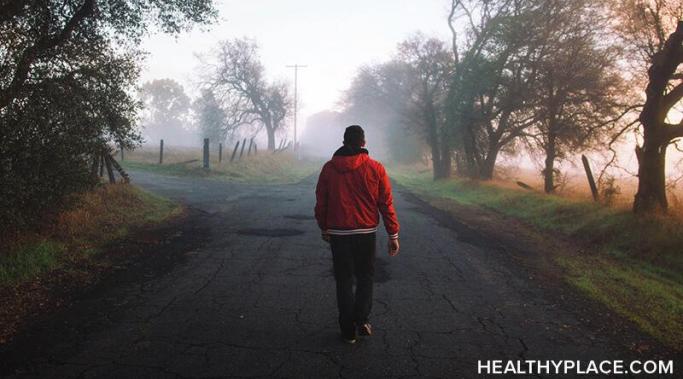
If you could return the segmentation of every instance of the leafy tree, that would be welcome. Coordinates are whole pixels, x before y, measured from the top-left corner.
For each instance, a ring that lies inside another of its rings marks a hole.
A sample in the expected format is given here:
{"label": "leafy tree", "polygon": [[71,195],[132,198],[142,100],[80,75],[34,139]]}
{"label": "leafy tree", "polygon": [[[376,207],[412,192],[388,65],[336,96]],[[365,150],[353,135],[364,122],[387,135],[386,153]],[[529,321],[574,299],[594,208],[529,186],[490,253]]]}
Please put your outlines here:
{"label": "leafy tree", "polygon": [[54,76],[33,84],[20,102],[16,101],[4,108],[0,114],[0,138],[3,147],[0,151],[0,180],[3,184],[0,188],[0,222],[5,232],[30,226],[38,220],[45,219],[45,212],[58,210],[67,194],[89,188],[95,181],[89,170],[92,155],[101,152],[110,140],[130,148],[139,140],[134,130],[134,121],[139,105],[130,95],[129,90],[136,80],[138,69],[135,61],[128,56],[116,57],[110,51],[85,49],[88,58],[75,66],[73,72]]}
{"label": "leafy tree", "polygon": [[555,166],[556,162],[566,158],[567,154],[602,144],[600,139],[610,133],[613,121],[617,119],[623,107],[621,98],[627,90],[617,63],[621,52],[617,47],[605,46],[600,42],[606,37],[606,30],[598,25],[604,25],[604,13],[591,1],[578,0],[570,2],[546,2],[541,7],[545,16],[544,22],[538,23],[538,34],[544,34],[541,44],[543,48],[535,67],[537,74],[535,89],[533,94],[536,98],[534,110],[536,121],[532,130],[525,133],[533,148],[539,149],[546,155],[543,172],[545,192],[550,193],[555,191],[555,178],[559,173]]}
{"label": "leafy tree", "polygon": [[28,87],[42,80],[53,71],[45,71],[46,66],[56,69],[68,70],[68,67],[60,67],[57,63],[76,62],[69,54],[76,46],[99,48],[115,42],[133,48],[140,42],[140,38],[155,24],[165,32],[176,33],[196,23],[207,23],[216,16],[211,0],[147,0],[133,1],[119,0],[39,1],[35,0],[25,1],[4,0],[0,2],[0,31],[2,47],[0,56],[0,109],[6,108],[12,101],[21,99]]}
{"label": "leafy tree", "polygon": [[130,94],[138,77],[138,66],[141,56],[138,46],[141,37],[155,25],[167,32],[176,33],[196,23],[207,23],[215,14],[211,0],[142,0],[133,2],[121,0],[29,1],[0,0],[0,138],[3,147],[0,151],[0,228],[3,235],[45,219],[45,212],[58,210],[68,194],[89,188],[95,181],[90,172],[91,156],[113,143],[130,148],[140,141],[134,130],[139,104]]}
{"label": "leafy tree", "polygon": [[220,104],[211,91],[204,90],[199,98],[194,102],[193,106],[201,133],[202,138],[208,138],[212,144],[222,143],[226,141],[228,134],[231,130],[225,128],[227,116]]}
{"label": "leafy tree", "polygon": [[434,179],[440,179],[449,177],[451,172],[451,151],[450,138],[446,128],[445,103],[449,81],[453,68],[453,62],[452,57],[445,47],[443,42],[437,39],[424,37],[418,34],[400,44],[397,59],[405,65],[410,89],[406,109],[409,114],[414,115],[414,124],[423,134],[431,152]]}
{"label": "leafy tree", "polygon": [[293,100],[289,92],[289,88],[285,83],[277,82],[269,83],[265,78],[264,68],[259,60],[257,44],[249,39],[244,38],[221,42],[215,57],[215,63],[204,67],[208,73],[205,83],[205,88],[213,92],[228,116],[227,128],[234,128],[243,125],[251,125],[256,124],[266,130],[269,151],[275,149],[275,133],[284,129],[286,119],[292,112]]}
{"label": "leafy tree", "polygon": [[144,133],[149,140],[153,141],[157,141],[162,138],[169,142],[175,143],[187,138],[187,129],[185,129],[188,123],[188,113],[190,109],[190,98],[186,95],[182,86],[172,79],[159,79],[144,83],[140,90],[140,97],[145,109],[143,119]]}
{"label": "leafy tree", "polygon": [[388,157],[397,162],[406,163],[414,163],[420,159],[422,150],[417,135],[418,129],[413,121],[414,116],[408,108],[409,101],[412,91],[407,65],[396,60],[385,63],[361,68],[354,78],[350,87],[344,94],[342,118],[346,121],[345,124],[355,124],[367,125],[366,133],[376,155]]}
{"label": "leafy tree", "polygon": [[[458,151],[458,165],[470,177],[488,179],[492,177],[496,161],[501,150],[509,146],[525,132],[535,121],[531,112],[530,89],[535,81],[535,74],[531,62],[538,57],[537,35],[533,33],[533,23],[543,17],[534,1],[518,1],[500,0],[482,1],[452,0],[449,24],[453,33],[452,48],[455,59],[455,69],[450,81],[448,103],[448,123]],[[455,21],[462,18],[466,20],[465,44],[459,44],[459,36],[454,26]]]}

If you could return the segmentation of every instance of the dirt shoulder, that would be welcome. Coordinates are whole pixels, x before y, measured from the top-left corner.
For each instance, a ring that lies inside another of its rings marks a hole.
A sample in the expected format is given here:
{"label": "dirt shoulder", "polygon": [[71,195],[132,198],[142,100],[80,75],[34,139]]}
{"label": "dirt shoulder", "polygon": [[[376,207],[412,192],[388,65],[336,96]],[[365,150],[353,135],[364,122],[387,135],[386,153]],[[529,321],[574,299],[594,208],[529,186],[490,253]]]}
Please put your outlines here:
{"label": "dirt shoulder", "polygon": [[128,184],[111,185],[103,185],[90,192],[79,195],[73,207],[58,214],[51,224],[40,230],[24,233],[21,239],[11,245],[9,251],[0,255],[0,300],[3,305],[0,309],[0,345],[7,343],[37,320],[48,316],[68,305],[74,296],[97,283],[112,272],[118,270],[145,256],[144,243],[159,244],[168,239],[172,229],[164,229],[166,224],[181,225],[188,216],[187,212],[181,205],[143,191]]}
{"label": "dirt shoulder", "polygon": [[15,306],[3,308],[3,326],[11,316],[11,310],[22,318],[10,335],[4,330],[7,341],[0,345],[0,376],[11,373],[33,359],[47,356],[47,349],[61,345],[64,355],[79,347],[81,332],[107,326],[93,324],[99,315],[109,314],[108,322],[114,322],[112,308],[121,306],[106,295],[114,288],[160,277],[185,260],[187,252],[201,247],[208,239],[208,228],[196,210],[187,210],[181,215],[163,223],[141,229],[102,248],[102,252],[96,261],[83,261],[68,267],[64,267],[39,280],[26,283],[16,289],[0,291],[0,301]]}

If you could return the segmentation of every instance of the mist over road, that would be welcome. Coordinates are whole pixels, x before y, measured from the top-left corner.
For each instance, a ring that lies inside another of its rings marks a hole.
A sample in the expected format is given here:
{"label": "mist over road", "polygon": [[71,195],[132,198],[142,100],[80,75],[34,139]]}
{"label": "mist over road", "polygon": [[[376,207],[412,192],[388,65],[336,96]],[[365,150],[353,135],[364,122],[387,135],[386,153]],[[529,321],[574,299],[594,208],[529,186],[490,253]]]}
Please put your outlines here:
{"label": "mist over road", "polygon": [[[87,313],[93,325],[71,325],[63,340],[45,347],[41,357],[34,357],[17,377],[270,377],[393,377],[398,376],[475,377],[478,359],[629,359],[632,353],[608,336],[594,330],[561,299],[553,298],[522,270],[501,257],[505,248],[476,234],[464,236],[438,220],[426,206],[395,190],[395,203],[401,225],[401,253],[393,259],[386,256],[386,234],[380,228],[374,304],[372,319],[376,335],[349,346],[339,340],[331,254],[313,219],[315,177],[293,185],[259,186],[193,178],[168,177],[133,171],[132,181],[146,189],[184,202],[192,209],[188,228],[178,233],[196,233],[189,238],[201,239],[197,245],[182,252],[185,258],[161,275],[151,275],[120,283],[95,298],[80,301],[92,304],[65,311]],[[163,254],[172,247],[160,244],[158,254]]]}

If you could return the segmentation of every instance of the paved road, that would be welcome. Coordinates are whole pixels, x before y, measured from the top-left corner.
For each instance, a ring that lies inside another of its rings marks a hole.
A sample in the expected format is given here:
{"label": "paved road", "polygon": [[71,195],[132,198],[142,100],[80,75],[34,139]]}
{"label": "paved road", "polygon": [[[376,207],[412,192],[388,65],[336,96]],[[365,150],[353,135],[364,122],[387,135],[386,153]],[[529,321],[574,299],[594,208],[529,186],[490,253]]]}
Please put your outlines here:
{"label": "paved road", "polygon": [[[203,242],[182,252],[184,259],[161,275],[151,275],[122,283],[77,303],[78,312],[91,312],[81,325],[73,325],[67,349],[54,340],[16,376],[20,377],[331,377],[475,377],[478,359],[569,359],[628,358],[630,353],[607,335],[593,331],[581,315],[537,285],[527,272],[501,258],[502,248],[480,236],[465,238],[432,217],[429,209],[404,194],[396,194],[396,206],[402,227],[400,256],[391,259],[379,248],[373,319],[376,335],[351,346],[339,342],[330,254],[312,217],[314,178],[295,185],[271,186],[240,185],[211,180],[166,177],[135,171],[133,181],[148,190],[186,202],[194,211],[189,229],[180,229],[180,233],[192,233]],[[381,247],[387,242],[383,231],[378,239]],[[159,255],[173,246],[160,246]]]}

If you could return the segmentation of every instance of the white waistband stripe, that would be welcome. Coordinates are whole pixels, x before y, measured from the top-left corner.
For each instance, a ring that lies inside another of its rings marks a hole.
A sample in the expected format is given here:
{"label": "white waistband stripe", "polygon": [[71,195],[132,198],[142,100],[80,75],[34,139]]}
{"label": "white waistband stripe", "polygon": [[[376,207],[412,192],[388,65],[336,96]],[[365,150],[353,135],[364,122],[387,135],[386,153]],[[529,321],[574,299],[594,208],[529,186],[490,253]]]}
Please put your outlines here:
{"label": "white waistband stripe", "polygon": [[327,233],[331,235],[341,235],[362,234],[368,234],[373,233],[377,231],[377,227],[373,227],[375,228],[355,229],[345,230],[333,229],[329,229],[328,228]]}

